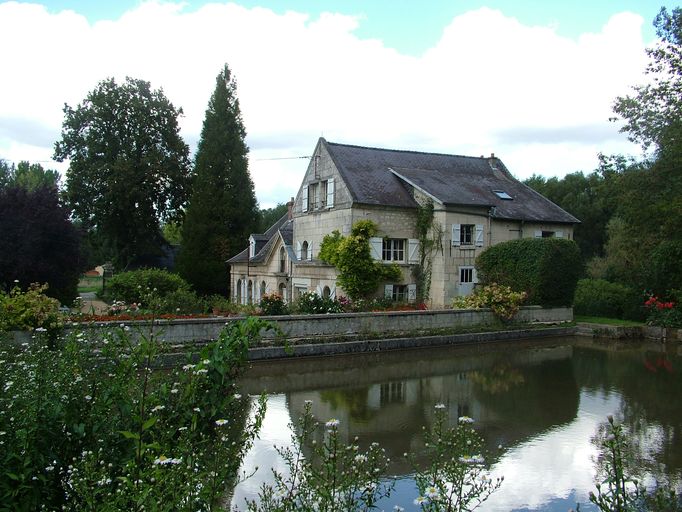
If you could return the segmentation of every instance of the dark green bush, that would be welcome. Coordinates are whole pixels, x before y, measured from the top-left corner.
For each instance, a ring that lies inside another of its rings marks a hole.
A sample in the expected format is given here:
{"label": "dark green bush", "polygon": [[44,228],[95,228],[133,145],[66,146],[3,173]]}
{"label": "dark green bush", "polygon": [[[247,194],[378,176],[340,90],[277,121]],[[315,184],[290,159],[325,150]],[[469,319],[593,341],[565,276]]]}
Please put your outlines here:
{"label": "dark green bush", "polygon": [[156,304],[151,305],[156,312],[163,314],[188,314],[205,313],[209,310],[205,300],[200,297],[193,291],[185,289],[179,289],[171,292],[155,300]]}
{"label": "dark green bush", "polygon": [[666,297],[670,296],[671,288],[678,286],[682,283],[682,241],[666,240],[660,243],[651,253],[647,268],[647,288],[654,294],[662,297]]}
{"label": "dark green bush", "polygon": [[636,320],[642,320],[645,314],[642,304],[642,300],[638,293],[625,285],[614,283],[601,279],[583,279],[578,281],[575,293],[574,304],[574,314]]}
{"label": "dark green bush", "polygon": [[314,314],[337,313],[343,312],[341,306],[335,299],[321,297],[313,292],[305,292],[293,303],[292,308],[293,312],[300,314]]}
{"label": "dark green bush", "polygon": [[107,283],[106,297],[111,300],[123,301],[127,303],[145,303],[150,294],[162,298],[171,293],[181,291],[191,292],[190,285],[178,275],[161,269],[149,268],[120,273],[111,278]]}
{"label": "dark green bush", "polygon": [[260,302],[260,308],[263,315],[268,315],[272,316],[279,315],[284,315],[288,313],[287,305],[285,303],[281,295],[277,293],[271,293],[263,296]]}
{"label": "dark green bush", "polygon": [[570,240],[555,238],[531,238],[504,242],[487,248],[476,260],[476,266],[482,285],[496,283],[508,286],[517,291],[522,291],[528,294],[528,303],[546,306],[567,306],[572,304],[576,285],[582,270],[582,265],[579,249],[576,243]]}

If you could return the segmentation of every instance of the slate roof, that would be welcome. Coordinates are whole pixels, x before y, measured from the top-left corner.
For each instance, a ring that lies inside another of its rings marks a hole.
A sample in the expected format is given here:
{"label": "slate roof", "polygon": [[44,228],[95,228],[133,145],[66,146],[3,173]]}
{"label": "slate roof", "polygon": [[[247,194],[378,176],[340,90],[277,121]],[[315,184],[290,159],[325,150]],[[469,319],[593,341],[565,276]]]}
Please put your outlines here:
{"label": "slate roof", "polygon": [[248,258],[249,251],[248,247],[228,260],[227,263],[245,263],[249,261],[253,263],[260,263],[264,262],[266,257],[277,240],[277,233],[280,232],[286,245],[291,247],[293,236],[293,221],[288,218],[288,214],[285,214],[263,234],[251,234],[256,242],[256,253],[254,257]]}
{"label": "slate roof", "polygon": [[[354,202],[362,204],[415,208],[416,204],[410,192],[410,187],[415,186],[446,206],[474,206],[492,208],[492,216],[499,219],[578,224],[578,219],[513,177],[498,158],[473,157],[365,147],[328,142],[321,138],[349,191]],[[502,199],[495,194],[495,190],[506,192],[513,199],[509,200]]]}

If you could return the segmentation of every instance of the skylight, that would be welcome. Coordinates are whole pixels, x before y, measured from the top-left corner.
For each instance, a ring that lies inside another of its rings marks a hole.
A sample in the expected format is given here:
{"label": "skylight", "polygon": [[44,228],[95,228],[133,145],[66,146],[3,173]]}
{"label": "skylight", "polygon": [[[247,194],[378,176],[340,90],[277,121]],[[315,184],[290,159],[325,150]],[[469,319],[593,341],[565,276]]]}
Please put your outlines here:
{"label": "skylight", "polygon": [[513,199],[507,192],[500,190],[493,190],[493,194],[494,192],[500,199],[507,200],[511,200]]}

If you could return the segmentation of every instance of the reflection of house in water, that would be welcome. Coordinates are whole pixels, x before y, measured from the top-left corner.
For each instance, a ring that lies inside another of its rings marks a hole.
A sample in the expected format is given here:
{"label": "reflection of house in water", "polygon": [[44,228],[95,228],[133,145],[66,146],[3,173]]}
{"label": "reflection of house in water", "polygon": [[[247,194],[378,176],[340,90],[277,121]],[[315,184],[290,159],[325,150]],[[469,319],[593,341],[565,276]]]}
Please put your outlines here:
{"label": "reflection of house in water", "polygon": [[[422,444],[422,426],[429,428],[433,421],[436,403],[446,404],[450,425],[456,425],[458,417],[466,415],[475,418],[477,428],[489,444],[490,451],[499,444],[510,446],[553,427],[571,421],[577,413],[579,394],[573,377],[570,359],[572,347],[548,347],[522,351],[497,345],[466,350],[450,348],[362,355],[351,357],[314,359],[255,364],[242,385],[247,392],[267,391],[285,393],[291,417],[296,418],[301,414],[306,400],[312,400],[312,413],[322,424],[332,417],[340,420],[339,431],[344,442],[351,442],[357,436],[362,444],[376,441],[384,448],[395,465],[390,469],[398,474],[409,470],[400,457],[405,451],[417,452]],[[560,389],[556,389],[556,382],[565,382]]]}

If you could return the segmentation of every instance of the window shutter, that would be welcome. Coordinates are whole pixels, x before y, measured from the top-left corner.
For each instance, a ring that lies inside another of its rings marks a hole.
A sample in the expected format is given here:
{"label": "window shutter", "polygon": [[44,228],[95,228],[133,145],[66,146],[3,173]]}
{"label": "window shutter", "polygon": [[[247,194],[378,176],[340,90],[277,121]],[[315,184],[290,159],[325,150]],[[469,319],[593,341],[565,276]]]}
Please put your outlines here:
{"label": "window shutter", "polygon": [[299,240],[297,243],[296,255],[297,259],[297,260],[301,261],[301,256],[302,244]]}
{"label": "window shutter", "polygon": [[335,189],[334,180],[335,179],[331,178],[327,181],[327,193],[326,204],[327,208],[332,208],[334,205],[334,199]]}
{"label": "window shutter", "polygon": [[313,243],[314,242],[310,242],[308,246],[307,260],[312,261]]}
{"label": "window shutter", "polygon": [[242,282],[242,305],[246,305],[248,303],[247,290],[248,289],[246,280],[244,279]]}
{"label": "window shutter", "polygon": [[461,225],[459,224],[453,224],[452,227],[452,246],[460,246],[461,229]]}
{"label": "window shutter", "polygon": [[419,264],[419,240],[415,239],[408,239],[408,263],[413,264]]}
{"label": "window shutter", "polygon": [[407,287],[408,302],[412,302],[416,301],[416,288],[417,290],[416,284],[409,284]]}
{"label": "window shutter", "polygon": [[555,237],[558,238],[564,238],[564,234],[563,231],[556,231],[555,233]]}
{"label": "window shutter", "polygon": [[534,235],[535,238],[542,238],[542,231],[540,230],[535,230]]}
{"label": "window shutter", "polygon": [[484,239],[483,225],[479,224],[475,225],[476,231],[476,245],[477,247],[481,247],[485,244],[484,243],[483,237]]}
{"label": "window shutter", "polygon": [[334,300],[335,298],[336,300],[336,287],[334,286],[332,286],[330,292],[330,299]]}
{"label": "window shutter", "polygon": [[370,240],[370,250],[372,258],[376,260],[382,260],[383,239],[378,237],[371,237]]}
{"label": "window shutter", "polygon": [[301,208],[302,212],[307,212],[308,210],[308,186],[304,185],[302,189],[302,193],[301,195],[302,199],[302,203]]}
{"label": "window shutter", "polygon": [[323,289],[321,285],[322,284],[318,284],[318,285],[315,292],[319,297],[322,297],[323,293]]}
{"label": "window shutter", "polygon": [[391,284],[386,284],[384,288],[384,297],[387,298],[392,299],[393,293],[393,285]]}

